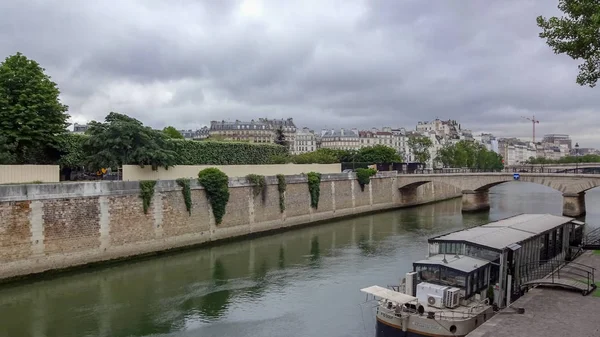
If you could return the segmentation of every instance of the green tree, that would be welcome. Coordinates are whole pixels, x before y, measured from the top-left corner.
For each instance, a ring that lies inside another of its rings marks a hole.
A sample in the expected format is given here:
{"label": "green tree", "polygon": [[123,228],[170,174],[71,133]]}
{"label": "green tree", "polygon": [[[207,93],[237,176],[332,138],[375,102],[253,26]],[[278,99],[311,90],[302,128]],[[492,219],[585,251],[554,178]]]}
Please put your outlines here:
{"label": "green tree", "polygon": [[274,139],[275,144],[281,145],[284,146],[288,146],[288,143],[285,136],[284,131],[282,126],[281,126],[275,130],[275,141]]}
{"label": "green tree", "polygon": [[89,137],[83,142],[83,151],[86,157],[85,161],[89,169],[116,168],[126,164],[143,166],[150,165],[154,169],[161,167],[167,168],[176,164],[177,158],[176,152],[172,151],[166,135],[161,132],[145,126],[138,120],[122,114],[111,112],[105,119],[105,123],[91,121],[88,131]]}
{"label": "green tree", "polygon": [[403,161],[398,154],[396,150],[390,147],[383,145],[376,145],[374,146],[361,148],[358,152],[355,161],[359,162],[382,163],[402,162]]}
{"label": "green tree", "polygon": [[14,145],[8,143],[5,137],[1,136],[0,137],[0,165],[12,164],[15,162],[14,149]]}
{"label": "green tree", "polygon": [[433,145],[432,141],[428,137],[422,136],[413,136],[408,139],[408,145],[411,151],[419,163],[425,164],[430,160],[431,156],[429,149]]}
{"label": "green tree", "polygon": [[578,66],[579,70],[576,82],[581,85],[595,86],[597,81],[600,76],[600,39],[599,35],[600,27],[600,2],[597,0],[559,0],[558,8],[565,14],[561,17],[552,17],[548,19],[541,16],[537,17],[537,24],[542,30],[539,36],[545,39],[547,44],[552,48],[555,54],[565,54],[576,60],[580,59],[584,62]]}
{"label": "green tree", "polygon": [[59,97],[60,92],[57,86],[38,63],[29,59],[20,53],[8,57],[0,65],[0,136],[4,137],[6,143],[15,145],[12,151],[15,160],[19,163],[48,163],[58,159],[59,136],[67,132],[68,107],[60,102]]}
{"label": "green tree", "polygon": [[444,167],[461,168],[466,168],[486,170],[498,170],[503,168],[502,157],[498,154],[492,151],[487,150],[484,145],[471,141],[463,140],[454,144],[446,146],[438,151],[436,161],[441,163]]}
{"label": "green tree", "polygon": [[184,139],[184,137],[177,129],[172,126],[168,126],[164,128],[162,132],[170,138],[175,139]]}

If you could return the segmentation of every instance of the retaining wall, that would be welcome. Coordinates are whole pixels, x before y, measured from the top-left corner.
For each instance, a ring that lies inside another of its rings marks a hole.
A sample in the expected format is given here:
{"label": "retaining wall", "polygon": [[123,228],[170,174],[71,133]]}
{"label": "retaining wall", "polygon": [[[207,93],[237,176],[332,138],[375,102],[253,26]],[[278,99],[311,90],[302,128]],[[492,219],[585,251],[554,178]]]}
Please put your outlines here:
{"label": "retaining wall", "polygon": [[52,184],[0,185],[0,279],[8,278],[160,251],[261,232],[297,226],[340,217],[443,200],[460,196],[461,190],[438,182],[421,185],[408,196],[403,196],[397,187],[395,172],[382,172],[372,179],[362,192],[354,174],[323,174],[320,186],[320,201],[317,209],[311,208],[306,175],[286,176],[285,211],[280,211],[276,177],[267,177],[268,186],[264,202],[261,195],[254,197],[251,185],[243,178],[230,178],[230,198],[222,224],[216,225],[204,190],[195,180],[191,181],[192,208],[190,215],[186,209],[181,189],[173,180],[162,180],[157,182],[150,209],[144,215],[138,181],[107,181]]}

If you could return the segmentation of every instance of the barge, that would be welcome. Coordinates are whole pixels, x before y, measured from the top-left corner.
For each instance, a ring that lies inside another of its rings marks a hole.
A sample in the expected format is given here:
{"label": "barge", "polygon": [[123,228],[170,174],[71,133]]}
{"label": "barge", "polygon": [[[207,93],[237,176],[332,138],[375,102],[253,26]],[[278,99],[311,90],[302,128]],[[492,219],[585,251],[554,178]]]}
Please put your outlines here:
{"label": "barge", "polygon": [[408,272],[399,285],[384,287],[374,285],[360,290],[378,301],[376,308],[376,337],[432,337],[465,336],[494,315],[498,308],[504,308],[523,293],[523,278],[520,274],[521,267],[533,265],[541,267],[549,261],[562,261],[571,259],[572,247],[578,245],[584,224],[572,218],[547,214],[521,214],[482,225],[457,231],[428,239],[428,255],[426,259],[414,262],[412,271]]}

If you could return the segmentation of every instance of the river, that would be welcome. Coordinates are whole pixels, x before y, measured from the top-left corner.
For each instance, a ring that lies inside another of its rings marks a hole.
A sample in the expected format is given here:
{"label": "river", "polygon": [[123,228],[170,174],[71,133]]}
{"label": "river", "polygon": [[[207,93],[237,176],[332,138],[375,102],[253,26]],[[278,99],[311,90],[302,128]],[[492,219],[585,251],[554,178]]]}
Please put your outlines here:
{"label": "river", "polygon": [[[490,193],[491,212],[461,215],[461,198],[438,203],[359,217],[281,233],[132,262],[64,274],[56,277],[3,286],[0,290],[0,337],[40,336],[55,337],[108,336],[113,337],[145,336],[160,337],[208,336],[369,337],[374,335],[374,320],[370,307],[363,304],[365,297],[358,289],[366,286],[396,284],[414,261],[425,257],[427,238],[436,234],[479,224],[520,213],[550,213],[560,215],[562,210],[562,197],[560,193],[545,186],[518,182],[512,182],[494,187]],[[600,223],[600,212],[595,206],[600,200],[600,190],[587,192],[586,200],[588,213],[586,219],[593,227]]]}

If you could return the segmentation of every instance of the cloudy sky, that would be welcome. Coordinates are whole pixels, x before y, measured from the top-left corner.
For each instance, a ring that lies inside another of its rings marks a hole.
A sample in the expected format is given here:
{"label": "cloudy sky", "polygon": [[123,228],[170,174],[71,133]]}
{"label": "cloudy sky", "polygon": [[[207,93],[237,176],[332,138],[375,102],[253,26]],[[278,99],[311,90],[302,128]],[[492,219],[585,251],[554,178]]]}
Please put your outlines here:
{"label": "cloudy sky", "polygon": [[583,147],[600,147],[599,89],[578,86],[575,82],[578,62],[563,55],[555,55],[538,35],[535,17],[558,15],[557,0],[505,0],[499,1],[455,0],[150,0],[2,0],[0,4],[0,58],[19,52],[41,63],[58,84],[75,123],[101,119],[110,111],[127,113],[154,127],[196,128],[216,120],[247,120],[260,117],[281,118],[293,117],[297,125],[315,128],[403,126],[412,130],[418,120],[456,119],[475,132],[491,132],[499,136],[531,137],[531,124],[520,117],[535,115],[541,121],[537,128],[538,136],[547,133],[568,133]]}

